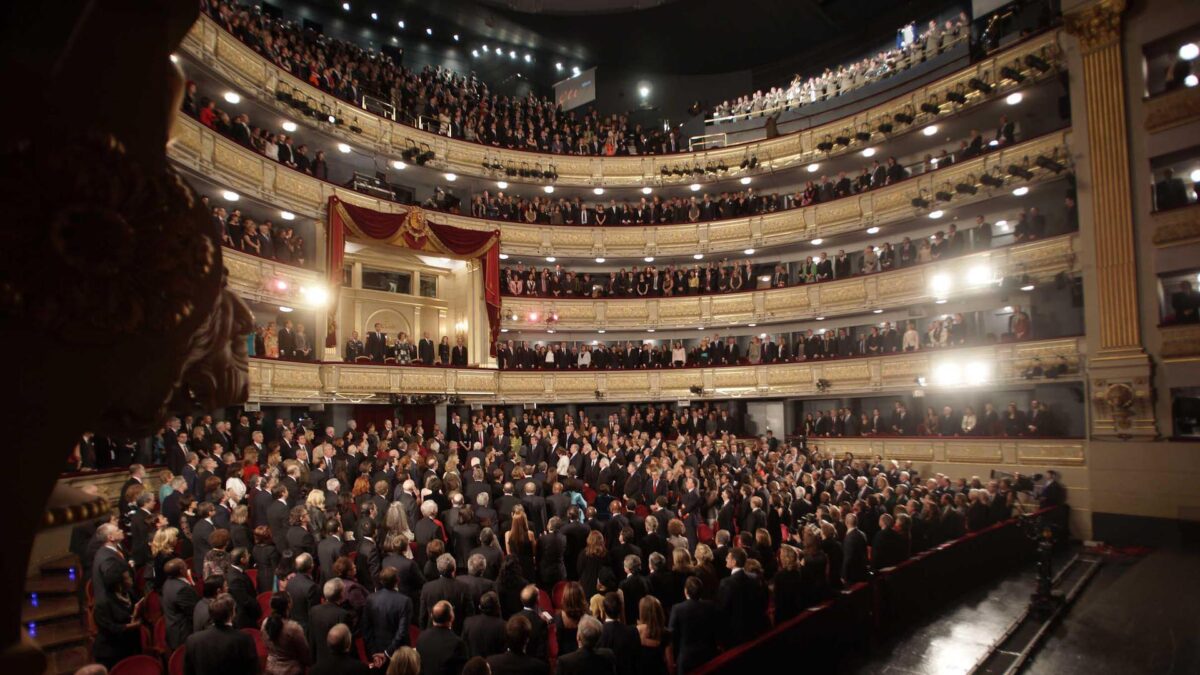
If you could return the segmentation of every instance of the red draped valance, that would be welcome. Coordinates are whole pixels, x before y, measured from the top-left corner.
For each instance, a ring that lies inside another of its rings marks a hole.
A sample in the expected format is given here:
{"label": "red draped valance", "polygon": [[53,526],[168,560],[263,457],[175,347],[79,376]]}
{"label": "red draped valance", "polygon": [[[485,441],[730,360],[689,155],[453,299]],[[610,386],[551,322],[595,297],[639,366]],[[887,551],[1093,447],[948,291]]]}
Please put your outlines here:
{"label": "red draped valance", "polygon": [[348,233],[355,238],[371,240],[420,251],[464,258],[477,258],[481,261],[484,278],[484,292],[490,331],[489,343],[493,354],[500,327],[500,305],[499,256],[500,230],[480,231],[429,222],[425,211],[413,206],[400,213],[384,213],[347,203],[334,196],[329,199],[328,255],[327,266],[330,284],[341,286],[345,241]]}

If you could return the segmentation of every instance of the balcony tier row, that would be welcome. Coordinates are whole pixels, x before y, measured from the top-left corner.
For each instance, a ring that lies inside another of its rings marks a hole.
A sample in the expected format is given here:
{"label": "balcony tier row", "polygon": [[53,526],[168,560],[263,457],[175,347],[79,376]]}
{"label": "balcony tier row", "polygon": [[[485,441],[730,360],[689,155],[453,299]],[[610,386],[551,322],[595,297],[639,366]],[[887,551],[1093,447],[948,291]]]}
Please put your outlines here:
{"label": "balcony tier row", "polygon": [[680,400],[699,397],[692,388],[703,388],[703,398],[762,398],[788,396],[844,396],[885,392],[913,391],[917,377],[932,378],[943,363],[987,362],[991,369],[989,384],[1024,383],[1026,370],[1039,363],[1066,363],[1069,371],[1056,381],[1076,381],[1086,346],[1084,338],[1066,338],[955,349],[952,353],[918,352],[838,361],[747,366],[693,367],[659,370],[611,371],[503,371],[492,369],[292,362],[264,359],[250,359],[250,400],[256,402],[386,402],[391,395],[432,395],[458,397],[474,402],[551,402]]}
{"label": "balcony tier row", "polygon": [[[181,45],[184,52],[208,66],[243,92],[277,107],[286,117],[298,119],[302,116],[276,100],[279,90],[306,101],[312,108],[346,121],[340,126],[309,120],[335,137],[396,160],[404,150],[415,145],[435,153],[430,166],[464,175],[494,177],[503,173],[485,169],[484,164],[556,170],[559,186],[635,187],[662,184],[662,167],[720,164],[738,168],[744,158],[757,157],[759,169],[775,171],[829,158],[830,152],[819,147],[843,136],[851,142],[837,146],[839,152],[852,152],[865,145],[855,137],[859,131],[870,130],[874,139],[864,143],[878,143],[880,123],[891,122],[895,133],[937,116],[921,107],[932,103],[944,114],[1004,95],[1024,82],[1052,77],[1065,61],[1058,43],[1060,31],[1046,31],[930,84],[899,94],[896,98],[829,123],[771,139],[689,153],[627,157],[588,157],[503,149],[439,135],[381,117],[301,81],[253,51],[206,16],[201,16]],[[971,82],[984,82],[990,90],[986,95]],[[914,118],[908,125],[896,120],[898,115]]]}
{"label": "balcony tier row", "polygon": [[[430,221],[471,229],[501,229],[501,249],[507,253],[565,257],[633,257],[730,252],[790,244],[819,237],[824,238],[915,218],[928,210],[914,205],[914,198],[928,199],[931,208],[955,207],[982,202],[1016,184],[1007,171],[1014,164],[1030,172],[1031,178],[1019,181],[1022,186],[1054,181],[1061,174],[1035,165],[1038,156],[1053,159],[1062,167],[1069,166],[1070,129],[1064,129],[985,155],[865,193],[812,206],[742,218],[679,225],[586,227],[513,223],[438,212],[429,212]],[[176,118],[169,155],[185,169],[218,181],[231,189],[246,192],[281,208],[323,220],[329,197],[384,212],[401,212],[410,207],[373,197],[295,171],[240,146],[182,114]],[[1000,177],[1004,186],[988,187],[979,181],[986,174]],[[959,184],[972,186],[976,194],[955,192]],[[936,196],[940,191],[954,196],[950,202],[938,202]]]}

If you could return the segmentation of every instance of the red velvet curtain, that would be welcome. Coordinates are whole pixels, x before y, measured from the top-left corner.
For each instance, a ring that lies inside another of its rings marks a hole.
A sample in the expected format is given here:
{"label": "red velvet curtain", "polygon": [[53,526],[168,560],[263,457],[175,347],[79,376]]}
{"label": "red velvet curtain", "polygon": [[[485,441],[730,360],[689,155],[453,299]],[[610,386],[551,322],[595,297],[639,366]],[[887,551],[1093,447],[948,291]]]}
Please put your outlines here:
{"label": "red velvet curtain", "polygon": [[483,231],[460,228],[428,221],[424,210],[413,206],[403,213],[385,213],[347,203],[334,196],[329,199],[329,282],[337,287],[341,283],[345,241],[348,234],[358,238],[378,241],[405,248],[465,258],[478,258],[481,262],[484,278],[484,292],[490,331],[490,349],[493,357],[500,327],[499,230]]}

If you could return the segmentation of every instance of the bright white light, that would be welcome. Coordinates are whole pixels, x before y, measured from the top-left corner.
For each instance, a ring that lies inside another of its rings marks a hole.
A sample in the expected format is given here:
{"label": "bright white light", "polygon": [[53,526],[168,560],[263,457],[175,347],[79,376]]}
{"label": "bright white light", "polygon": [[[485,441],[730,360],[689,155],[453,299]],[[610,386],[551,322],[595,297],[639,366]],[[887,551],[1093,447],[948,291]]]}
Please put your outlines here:
{"label": "bright white light", "polygon": [[696,253],[692,255],[695,260],[699,260],[703,259],[704,255],[703,253]]}
{"label": "bright white light", "polygon": [[823,239],[818,237],[818,238],[811,239],[810,244],[814,246],[818,246],[822,244],[823,243]]}
{"label": "bright white light", "polygon": [[539,314],[536,312],[531,312],[529,315],[529,321],[534,322],[538,321]]}
{"label": "bright white light", "polygon": [[654,328],[650,328],[646,330],[648,331],[646,332],[650,333],[654,333],[655,331],[655,329]]}
{"label": "bright white light", "polygon": [[991,380],[991,367],[989,363],[984,361],[973,361],[968,363],[965,369],[965,375],[966,383],[970,385],[981,385]]}
{"label": "bright white light", "polygon": [[600,187],[597,187],[593,189],[593,193],[596,195],[603,195],[604,193],[604,188]]}
{"label": "bright white light", "polygon": [[767,335],[765,332],[764,333],[760,333],[759,337],[761,338],[759,339],[766,339]]}
{"label": "bright white light", "polygon": [[223,197],[226,201],[230,201],[232,202],[240,200],[240,195],[232,191],[226,190],[221,193]]}
{"label": "bright white light", "polygon": [[294,311],[293,308],[285,306],[279,306],[279,311],[285,313],[290,313]]}
{"label": "bright white light", "polygon": [[572,76],[576,76],[580,75],[581,71],[579,67],[578,66],[574,66],[573,68],[572,66]]}
{"label": "bright white light", "polygon": [[473,57],[478,57],[479,55],[479,51],[473,49],[472,52],[471,51]]}
{"label": "bright white light", "polygon": [[940,219],[944,215],[944,211],[940,210],[934,210],[928,214],[931,219]]}
{"label": "bright white light", "polygon": [[376,12],[372,12],[370,15],[371,19],[374,20],[378,20],[378,15]]}
{"label": "bright white light", "polygon": [[556,262],[556,257],[552,256],[548,256],[545,258],[546,262],[552,263]]}
{"label": "bright white light", "polygon": [[560,70],[560,72],[563,68],[563,64],[560,62],[556,62],[555,65],[556,70]]}
{"label": "bright white light", "polygon": [[652,192],[652,188],[648,186],[641,188],[641,190],[642,194],[646,195],[650,195]]}
{"label": "bright white light", "polygon": [[499,257],[501,260],[505,260],[509,259],[509,255],[505,253],[501,253],[500,252]]}
{"label": "bright white light", "polygon": [[296,219],[296,215],[294,213],[285,210],[280,212],[281,218],[285,221],[292,221]]}
{"label": "bright white light", "polygon": [[453,173],[446,173],[444,176],[447,181],[449,182],[453,182],[457,180],[457,175]]}
{"label": "bright white light", "polygon": [[550,185],[547,185],[543,187],[543,191],[548,194],[552,194],[554,191],[554,186]]}
{"label": "bright white light", "polygon": [[820,316],[816,317],[817,322],[818,321],[822,321],[825,320],[825,317],[823,316]]}
{"label": "bright white light", "polygon": [[498,181],[497,183],[497,187],[502,190],[506,189],[510,186],[509,185],[506,181]]}
{"label": "bright white light", "polygon": [[224,93],[223,97],[225,101],[231,104],[236,104],[240,103],[241,99],[240,95],[232,91],[228,91]]}
{"label": "bright white light", "polygon": [[456,42],[457,42],[461,39],[460,38],[459,34],[453,34],[452,39]]}
{"label": "bright white light", "polygon": [[765,282],[769,282],[771,279],[770,275],[763,275],[759,277],[759,280]]}
{"label": "bright white light", "polygon": [[809,173],[814,173],[818,171],[820,167],[820,163],[810,163],[806,168]]}
{"label": "bright white light", "polygon": [[509,332],[509,329],[507,328],[501,328],[500,331],[501,333],[505,333]]}
{"label": "bright white light", "polygon": [[1024,196],[1029,193],[1029,188],[1026,186],[1020,186],[1013,190],[1012,194],[1019,197]]}
{"label": "bright white light", "polygon": [[351,146],[345,143],[338,143],[337,148],[341,153],[346,154],[350,153],[352,150]]}
{"label": "bright white light", "polygon": [[291,133],[295,132],[298,129],[297,124],[291,121],[284,121],[281,125],[284,131]]}
{"label": "bright white light", "polygon": [[652,256],[648,256],[644,257],[644,262],[650,263],[654,262],[655,258]]}
{"label": "bright white light", "polygon": [[867,148],[861,151],[861,156],[869,158],[876,154],[875,148]]}
{"label": "bright white light", "polygon": [[704,327],[702,326],[697,326],[696,330],[700,331],[704,330]]}
{"label": "bright white light", "polygon": [[690,185],[690,190],[694,192],[696,192],[700,190],[701,189],[701,185],[697,183],[694,183]]}
{"label": "bright white light", "polygon": [[426,29],[426,33],[428,36],[432,36],[433,32],[432,28],[427,27]]}
{"label": "bright white light", "polygon": [[344,11],[350,11],[352,5],[348,2],[342,2],[342,7]]}
{"label": "bright white light", "polygon": [[394,160],[390,163],[392,167],[397,170],[404,170],[407,165],[402,161],[398,160]]}
{"label": "bright white light", "polygon": [[320,287],[315,287],[311,288],[305,287],[301,287],[300,292],[307,300],[309,304],[315,307],[320,307],[325,306],[329,299],[329,293],[327,289]]}
{"label": "bright white light", "polygon": [[996,222],[996,225],[999,229],[1007,231],[1008,227],[1008,222],[1005,220],[1000,220]]}
{"label": "bright white light", "polygon": [[599,329],[597,332],[600,334],[602,334],[606,333],[606,330],[604,329]]}
{"label": "bright white light", "polygon": [[866,234],[872,235],[877,234],[880,230],[881,229],[877,226],[872,226],[866,230]]}
{"label": "bright white light", "polygon": [[532,58],[530,54],[526,53],[524,56],[524,61],[529,64],[532,60]]}
{"label": "bright white light", "polygon": [[1192,182],[1195,183],[1200,182],[1200,169],[1192,171],[1189,176]]}
{"label": "bright white light", "polygon": [[944,362],[936,367],[934,371],[934,381],[936,384],[953,386],[961,383],[963,374],[961,366],[953,362]]}
{"label": "bright white light", "polygon": [[882,309],[874,309],[873,312],[875,314],[879,314],[883,313],[884,310]]}
{"label": "bright white light", "polygon": [[755,327],[758,325],[755,323],[750,323],[746,325],[749,327]]}
{"label": "bright white light", "polygon": [[1007,104],[1011,105],[1015,105],[1020,103],[1023,99],[1023,94],[1020,92],[1015,92],[1008,95],[1005,100]]}
{"label": "bright white light", "polygon": [[988,142],[988,147],[998,147],[999,145],[999,141],[995,139],[992,140]]}
{"label": "bright white light", "polygon": [[1035,285],[1031,283],[1019,287],[1022,292],[1029,292],[1035,290]]}
{"label": "bright white light", "polygon": [[932,294],[936,297],[940,298],[945,297],[950,290],[952,285],[952,281],[949,275],[945,273],[940,273],[933,276],[930,280],[930,289]]}
{"label": "bright white light", "polygon": [[336,117],[332,114],[331,114],[327,116],[327,121],[331,124],[337,123],[336,122]]}
{"label": "bright white light", "polygon": [[756,252],[754,248],[747,248],[742,252],[746,255],[752,255]]}
{"label": "bright white light", "polygon": [[172,63],[178,63],[179,60],[177,55],[173,54],[172,53],[169,57]]}
{"label": "bright white light", "polygon": [[547,329],[546,333],[547,332],[549,334],[554,334],[556,330],[552,329]]}
{"label": "bright white light", "polygon": [[398,23],[398,27],[402,29],[406,27],[405,21],[403,20],[399,20]]}
{"label": "bright white light", "polygon": [[511,59],[515,59],[517,58],[517,54],[514,50],[510,50],[509,54]]}
{"label": "bright white light", "polygon": [[1184,82],[1186,86],[1190,88],[1195,87],[1200,83],[1200,79],[1194,74],[1190,74],[1185,77]]}
{"label": "bright white light", "polygon": [[1013,312],[1013,308],[1010,304],[1010,306],[1006,306],[1002,308],[1002,312],[1007,313],[1011,313]]}
{"label": "bright white light", "polygon": [[603,257],[597,257],[596,259],[595,257],[595,262],[599,264],[602,264],[607,260]]}
{"label": "bright white light", "polygon": [[927,136],[932,136],[936,134],[939,129],[937,125],[929,125],[922,130],[922,133]]}
{"label": "bright white light", "polygon": [[489,51],[489,47],[485,44],[481,46],[481,48],[484,53],[488,53]]}
{"label": "bright white light", "polygon": [[740,178],[740,183],[743,185],[748,185],[752,182],[752,178],[748,176],[747,176]]}
{"label": "bright white light", "polygon": [[966,276],[968,284],[973,285],[983,285],[993,282],[993,271],[989,266],[983,265],[975,265],[969,269]]}
{"label": "bright white light", "polygon": [[1200,54],[1200,46],[1194,43],[1186,43],[1179,48],[1178,54],[1181,59],[1189,61],[1196,59]]}
{"label": "bright white light", "polygon": [[639,95],[643,98],[649,97],[650,92],[650,88],[647,86],[640,86],[639,89]]}

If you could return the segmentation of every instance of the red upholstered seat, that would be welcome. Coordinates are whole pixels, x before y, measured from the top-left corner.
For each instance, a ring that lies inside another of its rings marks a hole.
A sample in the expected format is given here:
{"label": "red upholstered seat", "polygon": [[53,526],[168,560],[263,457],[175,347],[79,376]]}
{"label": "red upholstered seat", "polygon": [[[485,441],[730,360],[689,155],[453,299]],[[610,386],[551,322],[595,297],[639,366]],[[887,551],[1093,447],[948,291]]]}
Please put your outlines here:
{"label": "red upholstered seat", "polygon": [[126,658],[119,662],[109,671],[111,675],[162,675],[163,670],[161,663],[157,658],[146,655],[135,655]]}
{"label": "red upholstered seat", "polygon": [[265,667],[268,655],[267,647],[259,629],[247,627],[239,630],[250,636],[254,639],[259,662],[259,670],[262,671]]}
{"label": "red upholstered seat", "polygon": [[145,597],[146,599],[142,611],[142,616],[145,621],[152,624],[163,616],[161,602],[161,597],[157,592],[152,590]]}
{"label": "red upholstered seat", "polygon": [[556,610],[561,607],[562,599],[564,593],[567,586],[568,582],[564,580],[556,583],[552,590],[551,597],[553,608]]}
{"label": "red upholstered seat", "polygon": [[185,647],[181,645],[172,654],[169,660],[168,667],[168,675],[184,675],[184,667]]}
{"label": "red upholstered seat", "polygon": [[269,591],[258,594],[256,597],[261,610],[261,616],[265,617],[270,615],[271,612],[270,603],[273,593]]}

